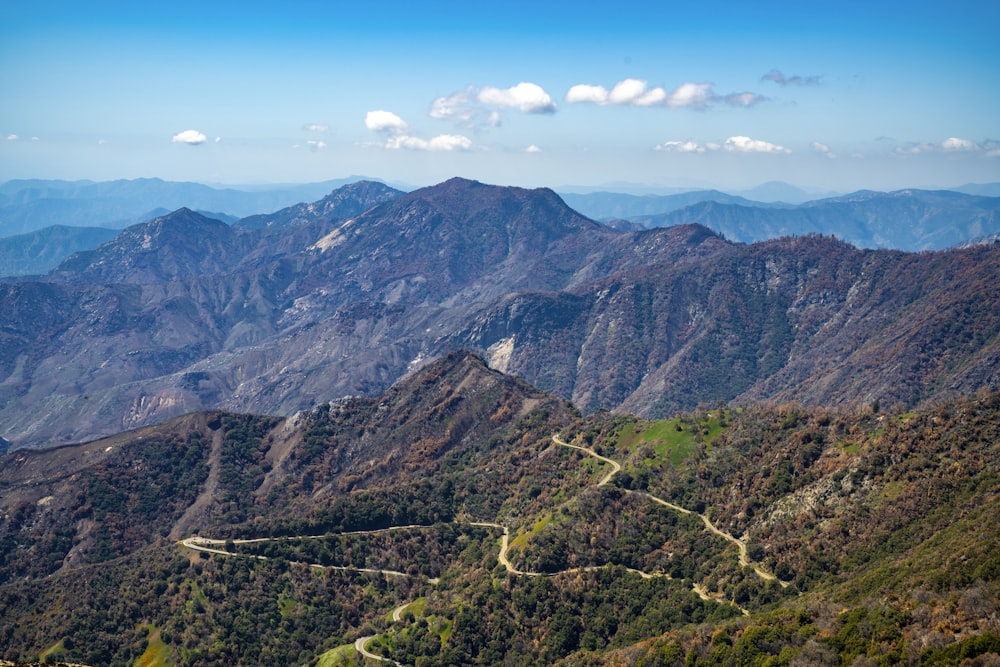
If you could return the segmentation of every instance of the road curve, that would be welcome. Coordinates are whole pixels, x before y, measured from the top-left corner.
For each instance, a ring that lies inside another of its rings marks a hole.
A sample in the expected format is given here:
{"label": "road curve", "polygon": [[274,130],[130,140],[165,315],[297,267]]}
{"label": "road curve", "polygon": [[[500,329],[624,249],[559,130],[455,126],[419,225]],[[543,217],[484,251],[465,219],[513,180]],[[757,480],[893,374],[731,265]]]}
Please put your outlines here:
{"label": "road curve", "polygon": [[414,601],[409,601],[400,605],[393,609],[391,616],[393,622],[398,622],[402,620],[403,614],[407,607],[411,605]]}
{"label": "road curve", "polygon": [[609,483],[612,478],[621,470],[621,465],[617,462],[611,459],[598,454],[591,448],[570,444],[562,440],[558,434],[554,434],[551,439],[558,445],[582,451],[597,459],[612,465],[612,470],[608,473],[598,482],[597,486],[603,486]]}
{"label": "road curve", "polygon": [[355,642],[355,650],[365,658],[381,662],[387,662],[398,667],[405,667],[400,663],[395,661],[369,652],[366,647],[368,642],[375,637],[371,635],[369,636],[359,637]]}

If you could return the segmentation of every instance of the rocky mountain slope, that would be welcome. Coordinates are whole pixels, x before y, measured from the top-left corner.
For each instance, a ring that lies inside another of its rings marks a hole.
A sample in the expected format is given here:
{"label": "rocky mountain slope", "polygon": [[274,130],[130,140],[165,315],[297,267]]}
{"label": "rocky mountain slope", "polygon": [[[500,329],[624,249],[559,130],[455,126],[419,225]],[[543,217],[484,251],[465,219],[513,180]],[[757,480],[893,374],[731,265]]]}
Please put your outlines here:
{"label": "rocky mountain slope", "polygon": [[320,659],[361,662],[360,650],[406,664],[747,664],[764,663],[851,664],[859,660],[950,665],[1000,652],[997,534],[1000,394],[984,392],[916,412],[844,411],[796,406],[698,411],[658,423],[600,412],[584,418],[567,403],[490,369],[475,356],[455,353],[414,373],[380,396],[338,401],[286,419],[219,412],[199,413],[97,442],[0,455],[0,658],[92,664],[306,664]]}
{"label": "rocky mountain slope", "polygon": [[229,225],[221,221],[209,218],[186,208],[181,209],[148,222],[128,227],[113,239],[95,249],[77,253],[60,264],[52,273],[53,279],[88,284],[159,284],[187,278],[228,272],[247,250],[249,237],[242,237]]}
{"label": "rocky mountain slope", "polygon": [[209,407],[284,415],[345,395],[375,395],[427,360],[463,348],[482,352],[491,364],[576,402],[583,410],[624,409],[657,418],[704,403],[776,399],[863,407],[874,401],[912,405],[1000,383],[998,246],[933,253],[862,251],[827,237],[811,236],[735,245],[698,225],[634,232],[615,232],[573,212],[552,191],[506,188],[455,179],[383,202],[347,220],[330,216],[252,231],[226,227],[184,211],[127,231],[104,247],[69,261],[45,281],[0,283],[0,301],[7,316],[0,333],[0,434],[18,446],[44,446],[96,437]]}

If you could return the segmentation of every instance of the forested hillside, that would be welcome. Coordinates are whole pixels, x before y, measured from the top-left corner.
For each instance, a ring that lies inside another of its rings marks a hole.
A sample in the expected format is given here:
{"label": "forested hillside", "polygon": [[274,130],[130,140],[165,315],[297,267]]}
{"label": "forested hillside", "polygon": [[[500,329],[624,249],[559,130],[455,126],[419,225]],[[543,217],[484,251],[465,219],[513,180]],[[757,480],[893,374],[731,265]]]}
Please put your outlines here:
{"label": "forested hillside", "polygon": [[735,410],[712,405],[662,422],[600,412],[587,416],[466,354],[454,354],[418,372],[378,397],[330,403],[288,419],[213,412],[99,441],[43,451],[14,451],[0,458],[0,645],[7,660],[59,659],[97,665],[361,664],[361,650],[404,664],[849,664],[856,662],[950,664],[1000,650],[1000,560],[998,556],[1000,394],[985,392],[914,413],[879,406],[847,412],[788,404]]}

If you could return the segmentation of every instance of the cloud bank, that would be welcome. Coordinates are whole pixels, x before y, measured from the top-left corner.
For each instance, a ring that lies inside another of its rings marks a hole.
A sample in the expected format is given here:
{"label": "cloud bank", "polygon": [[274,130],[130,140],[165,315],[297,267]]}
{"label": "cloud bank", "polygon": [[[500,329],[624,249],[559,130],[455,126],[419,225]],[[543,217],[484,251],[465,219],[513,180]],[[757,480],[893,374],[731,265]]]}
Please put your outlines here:
{"label": "cloud bank", "polygon": [[663,87],[649,87],[647,81],[631,78],[617,82],[610,90],[600,85],[578,84],[571,87],[566,94],[565,101],[571,104],[588,103],[602,106],[609,105],[637,106],[642,107],[661,106],[702,110],[713,104],[719,103],[731,106],[750,107],[766,100],[764,96],[750,92],[731,93],[726,95],[719,95],[714,92],[712,84],[707,82],[699,83],[686,82],[669,92]]}
{"label": "cloud bank", "polygon": [[401,135],[390,137],[384,147],[391,149],[402,149],[432,151],[444,151],[467,150],[472,149],[472,141],[465,136],[445,134],[436,136],[429,140],[413,136]]}
{"label": "cloud bank", "polygon": [[365,124],[368,129],[387,135],[383,147],[389,149],[402,149],[428,151],[445,151],[470,150],[473,145],[469,138],[461,135],[445,134],[436,136],[428,140],[408,133],[409,125],[397,115],[391,112],[383,110],[368,111],[365,117]]}
{"label": "cloud bank", "polygon": [[514,109],[527,114],[551,114],[556,112],[557,107],[551,96],[539,85],[528,82],[522,82],[508,88],[486,86],[479,88],[473,87],[433,99],[428,115],[433,119],[451,121],[464,127],[497,127],[503,124],[499,109]]}
{"label": "cloud bank", "polygon": [[707,143],[703,144],[690,140],[683,141],[671,140],[654,146],[655,150],[663,152],[686,153],[702,153],[718,151],[724,151],[734,153],[770,153],[789,154],[791,150],[783,146],[765,141],[753,139],[746,136],[739,135],[730,137],[721,143]]}
{"label": "cloud bank", "polygon": [[980,144],[967,139],[955,137],[950,137],[940,142],[915,142],[907,143],[896,148],[895,153],[902,155],[912,155],[928,153],[976,153],[983,152],[989,157],[996,157],[997,142],[987,141]]}

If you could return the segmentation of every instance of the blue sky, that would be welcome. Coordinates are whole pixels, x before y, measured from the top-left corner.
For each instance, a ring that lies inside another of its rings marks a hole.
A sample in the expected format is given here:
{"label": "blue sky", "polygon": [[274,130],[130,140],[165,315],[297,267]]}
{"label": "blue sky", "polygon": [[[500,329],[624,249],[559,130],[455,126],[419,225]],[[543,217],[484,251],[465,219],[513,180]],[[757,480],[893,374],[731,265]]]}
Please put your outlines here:
{"label": "blue sky", "polygon": [[198,3],[183,1],[149,7],[131,3],[14,1],[0,24],[0,178],[104,179],[146,177],[221,183],[310,182],[359,174],[418,186],[459,175],[494,183],[530,186],[640,184],[655,188],[690,187],[744,188],[778,179],[818,191],[943,186],[1000,180],[1000,2],[668,2],[368,2]]}

